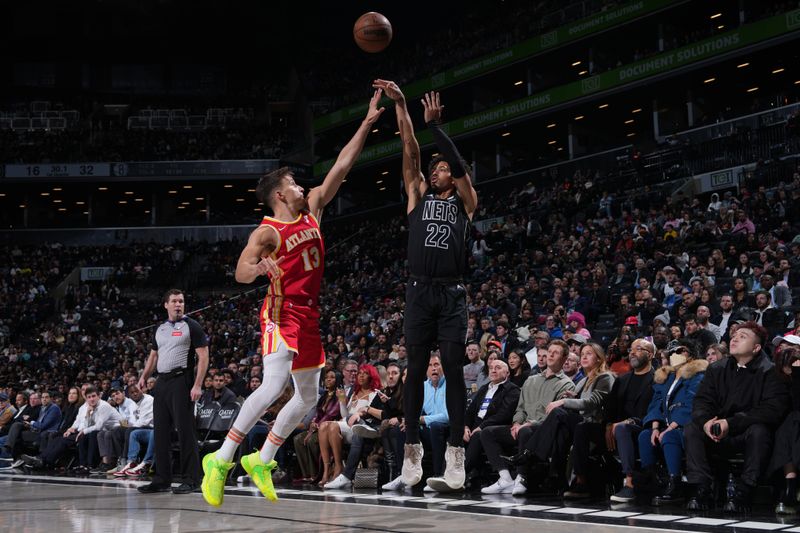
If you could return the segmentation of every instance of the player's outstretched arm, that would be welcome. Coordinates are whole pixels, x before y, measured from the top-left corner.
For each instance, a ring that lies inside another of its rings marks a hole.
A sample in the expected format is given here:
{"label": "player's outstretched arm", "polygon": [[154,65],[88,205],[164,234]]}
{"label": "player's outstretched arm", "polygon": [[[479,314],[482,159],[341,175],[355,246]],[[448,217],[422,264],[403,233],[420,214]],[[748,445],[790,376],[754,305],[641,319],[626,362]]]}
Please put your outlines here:
{"label": "player's outstretched arm", "polygon": [[261,226],[252,232],[245,247],[241,253],[236,267],[235,276],[236,282],[251,284],[258,276],[268,275],[272,278],[280,277],[282,272],[279,265],[283,257],[276,260],[269,256],[279,246],[279,238],[276,230],[268,226]]}
{"label": "player's outstretched arm", "polygon": [[450,167],[451,174],[455,180],[455,185],[460,198],[461,198],[468,216],[472,218],[477,205],[477,194],[472,184],[471,179],[463,163],[463,159],[452,141],[440,127],[442,112],[444,107],[441,103],[439,93],[435,92],[425,93],[422,100],[425,121],[433,136],[438,149]]}
{"label": "player's outstretched arm", "polygon": [[402,163],[402,170],[405,190],[408,198],[407,205],[407,213],[411,212],[419,202],[427,187],[421,168],[421,156],[419,144],[415,136],[412,122],[407,107],[407,102],[402,92],[395,82],[378,79],[373,83],[373,87],[382,89],[386,95],[395,102],[398,127],[403,148]]}
{"label": "player's outstretched arm", "polygon": [[311,190],[308,196],[309,209],[319,220],[325,206],[331,201],[338,191],[344,179],[358,158],[373,125],[386,108],[377,106],[383,92],[378,88],[370,100],[367,114],[353,137],[342,150],[321,185]]}

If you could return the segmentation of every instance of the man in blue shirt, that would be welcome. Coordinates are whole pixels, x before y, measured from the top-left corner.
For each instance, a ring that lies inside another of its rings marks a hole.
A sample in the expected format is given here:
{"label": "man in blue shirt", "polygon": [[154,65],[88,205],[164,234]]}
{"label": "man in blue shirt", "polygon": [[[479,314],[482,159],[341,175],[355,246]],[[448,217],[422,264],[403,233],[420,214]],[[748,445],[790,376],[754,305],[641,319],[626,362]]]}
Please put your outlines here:
{"label": "man in blue shirt", "polygon": [[[433,476],[441,476],[444,471],[444,458],[449,431],[449,417],[446,406],[446,384],[439,354],[433,353],[430,358],[427,374],[428,379],[424,383],[424,396],[422,412],[419,417],[420,431],[420,437],[424,445],[432,451]],[[405,423],[412,423],[410,415]]]}

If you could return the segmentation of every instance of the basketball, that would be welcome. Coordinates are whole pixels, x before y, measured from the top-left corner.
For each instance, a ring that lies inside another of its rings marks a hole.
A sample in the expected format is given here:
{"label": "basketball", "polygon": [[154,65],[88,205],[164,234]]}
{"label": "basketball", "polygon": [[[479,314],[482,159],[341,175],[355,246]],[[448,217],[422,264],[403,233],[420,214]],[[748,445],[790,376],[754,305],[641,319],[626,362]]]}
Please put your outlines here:
{"label": "basketball", "polygon": [[382,14],[375,12],[368,12],[359,17],[354,26],[353,33],[356,44],[364,51],[370,53],[375,53],[383,51],[390,43],[392,39],[392,26],[388,19]]}

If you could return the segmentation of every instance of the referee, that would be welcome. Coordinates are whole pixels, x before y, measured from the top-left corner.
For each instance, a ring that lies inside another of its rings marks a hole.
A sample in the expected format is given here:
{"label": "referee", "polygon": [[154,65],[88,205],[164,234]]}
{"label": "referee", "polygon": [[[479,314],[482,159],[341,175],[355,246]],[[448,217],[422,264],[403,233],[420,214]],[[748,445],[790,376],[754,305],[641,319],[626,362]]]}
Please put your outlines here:
{"label": "referee", "polygon": [[180,464],[182,485],[171,489],[174,494],[185,494],[193,492],[200,484],[200,472],[199,455],[195,426],[193,403],[201,397],[201,385],[208,367],[209,353],[205,335],[199,323],[184,315],[184,296],[181,290],[171,289],[165,295],[163,301],[169,318],[157,328],[153,341],[153,346],[139,381],[139,387],[143,388],[154,369],[159,373],[153,393],[154,399],[153,415],[154,419],[155,475],[151,483],[137,488],[142,493],[166,492],[170,490],[172,481],[171,440],[172,429],[177,429],[180,446]]}

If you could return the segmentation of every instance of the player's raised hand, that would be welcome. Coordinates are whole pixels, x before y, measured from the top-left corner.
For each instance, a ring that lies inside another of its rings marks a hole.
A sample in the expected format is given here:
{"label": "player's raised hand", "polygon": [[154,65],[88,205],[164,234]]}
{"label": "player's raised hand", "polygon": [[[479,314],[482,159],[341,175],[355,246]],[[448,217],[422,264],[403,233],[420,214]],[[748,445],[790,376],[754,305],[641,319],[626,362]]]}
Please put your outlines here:
{"label": "player's raised hand", "polygon": [[421,101],[424,108],[424,119],[426,123],[433,122],[441,122],[442,113],[444,108],[440,101],[440,97],[438,92],[432,91],[424,94],[424,97]]}
{"label": "player's raised hand", "polygon": [[281,278],[283,271],[279,266],[285,257],[283,256],[274,261],[269,255],[261,258],[260,262],[256,264],[257,273],[259,276],[266,275],[273,279]]}
{"label": "player's raised hand", "polygon": [[391,99],[397,103],[406,101],[404,95],[399,87],[395,82],[387,80],[377,79],[373,81],[373,88],[380,89]]}
{"label": "player's raised hand", "polygon": [[379,108],[377,106],[382,96],[382,89],[378,88],[375,92],[369,103],[368,112],[364,122],[366,122],[371,125],[371,124],[375,123],[380,116],[385,110],[384,106]]}

